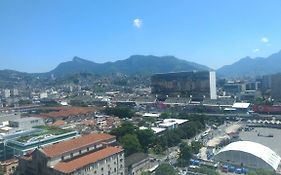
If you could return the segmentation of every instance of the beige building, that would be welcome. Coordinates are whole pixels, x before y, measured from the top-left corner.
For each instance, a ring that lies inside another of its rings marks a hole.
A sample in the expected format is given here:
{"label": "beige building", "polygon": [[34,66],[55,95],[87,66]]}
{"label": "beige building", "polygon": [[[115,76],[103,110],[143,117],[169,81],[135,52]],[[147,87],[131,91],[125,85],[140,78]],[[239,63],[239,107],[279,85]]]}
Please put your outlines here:
{"label": "beige building", "polygon": [[124,151],[121,147],[115,146],[116,142],[116,137],[108,134],[90,134],[81,137],[66,141],[55,144],[47,147],[37,149],[32,153],[30,157],[24,157],[20,158],[19,165],[18,174],[21,175],[90,175],[124,175],[125,168],[124,165]]}
{"label": "beige building", "polygon": [[18,160],[16,159],[12,159],[8,160],[0,162],[0,163],[1,171],[2,169],[4,175],[12,175],[15,171],[18,165]]}

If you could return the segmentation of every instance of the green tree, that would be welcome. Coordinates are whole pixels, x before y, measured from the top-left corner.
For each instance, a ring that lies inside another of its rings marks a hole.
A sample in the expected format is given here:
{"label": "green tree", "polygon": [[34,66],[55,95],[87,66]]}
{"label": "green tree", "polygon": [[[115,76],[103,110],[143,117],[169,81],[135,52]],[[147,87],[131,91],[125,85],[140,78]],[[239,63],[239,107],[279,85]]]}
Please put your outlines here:
{"label": "green tree", "polygon": [[255,171],[251,171],[247,174],[250,175],[272,175],[276,174],[272,172],[267,170],[259,169]]}
{"label": "green tree", "polygon": [[85,101],[81,100],[70,100],[70,105],[73,106],[86,107],[88,107],[88,105]]}
{"label": "green tree", "polygon": [[121,138],[120,141],[120,142],[125,150],[126,157],[127,156],[137,152],[141,152],[142,150],[142,146],[141,146],[139,141],[136,135],[134,134],[127,134]]}
{"label": "green tree", "polygon": [[151,173],[147,172],[142,172],[141,175],[151,175]]}
{"label": "green tree", "polygon": [[180,149],[180,153],[178,161],[179,166],[183,166],[181,167],[189,165],[189,162],[192,157],[192,148],[185,143],[184,142],[179,145]]}
{"label": "green tree", "polygon": [[21,100],[23,99],[19,100],[19,102],[18,102],[20,106],[28,105],[32,104],[32,101],[30,100]]}
{"label": "green tree", "polygon": [[219,175],[219,173],[214,170],[216,169],[206,168],[208,167],[204,167],[200,166],[202,167],[197,168],[192,171],[197,172],[210,175]]}
{"label": "green tree", "polygon": [[164,150],[163,146],[158,143],[157,143],[153,146],[153,150],[155,154],[162,154]]}
{"label": "green tree", "polygon": [[147,152],[149,148],[155,141],[155,136],[154,132],[150,129],[147,129],[143,130],[137,130],[136,134],[137,134],[138,139],[144,151]]}
{"label": "green tree", "polygon": [[104,111],[105,114],[110,115],[114,115],[120,118],[129,118],[133,117],[134,113],[135,112],[130,109],[126,107],[117,107],[111,108],[107,107]]}
{"label": "green tree", "polygon": [[192,141],[191,144],[192,151],[194,154],[198,154],[200,149],[202,148],[202,143],[198,141]]}
{"label": "green tree", "polygon": [[155,173],[155,175],[176,175],[176,171],[175,170],[171,165],[165,163],[160,165],[156,168]]}
{"label": "green tree", "polygon": [[116,136],[118,140],[122,137],[128,133],[133,134],[135,134],[136,128],[131,122],[125,122],[119,127],[114,129],[109,133]]}

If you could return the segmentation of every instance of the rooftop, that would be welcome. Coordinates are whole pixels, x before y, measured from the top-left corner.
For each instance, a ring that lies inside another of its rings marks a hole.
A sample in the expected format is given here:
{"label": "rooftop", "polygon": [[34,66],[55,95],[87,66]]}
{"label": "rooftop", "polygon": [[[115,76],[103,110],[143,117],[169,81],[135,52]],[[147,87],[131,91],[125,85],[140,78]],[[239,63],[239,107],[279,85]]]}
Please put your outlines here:
{"label": "rooftop", "polygon": [[188,120],[184,119],[180,119],[168,118],[170,119],[165,119],[164,118],[163,123],[166,123],[175,122],[180,125],[181,124],[186,123],[184,122],[188,122]]}
{"label": "rooftop", "polygon": [[250,104],[251,103],[246,103],[241,102],[237,103],[234,103],[232,107],[233,108],[237,108],[244,109],[249,108]]}
{"label": "rooftop", "polygon": [[162,123],[159,124],[159,126],[164,127],[169,127],[175,125],[175,124],[180,125],[189,121],[184,119],[178,119],[170,118],[168,119],[164,119]]}
{"label": "rooftop", "polygon": [[80,115],[92,113],[96,111],[94,108],[84,107],[61,107],[57,108],[47,108],[54,111],[46,113],[44,113],[37,115],[38,117],[47,118],[53,118],[64,117]]}
{"label": "rooftop", "polygon": [[100,141],[104,141],[115,138],[116,137],[108,134],[100,134],[94,133],[92,134],[86,135],[70,140],[58,143],[41,149],[41,150],[46,156],[51,157],[55,157],[82,147],[95,143]]}
{"label": "rooftop", "polygon": [[[166,128],[155,127],[151,127],[150,129],[153,130],[155,134],[161,133],[162,132],[166,130]],[[149,129],[149,128],[144,126],[139,127],[140,130],[144,130]]]}
{"label": "rooftop", "polygon": [[143,160],[148,158],[149,157],[148,154],[142,153],[135,153],[125,158],[125,165],[128,167],[134,164],[138,163]]}
{"label": "rooftop", "polygon": [[54,126],[59,126],[57,127],[62,126],[66,124],[66,122],[62,120],[58,120],[56,121],[51,125]]}
{"label": "rooftop", "polygon": [[119,147],[108,147],[99,151],[84,155],[84,156],[76,158],[76,159],[70,161],[64,162],[60,162],[55,165],[54,169],[58,171],[66,173],[70,173],[80,168],[90,164],[106,158],[115,154],[119,153],[123,151],[123,149]]}
{"label": "rooftop", "polygon": [[[46,137],[47,136],[54,136],[63,134],[73,131],[69,129],[62,129],[58,127],[54,126],[47,126],[43,125],[41,126],[37,126],[33,128],[41,129],[41,132],[33,133],[27,135],[23,135],[23,136],[17,138],[16,140],[20,142],[29,142],[30,139],[34,140],[32,141],[39,140]],[[35,139],[32,139],[33,138]]]}
{"label": "rooftop", "polygon": [[145,113],[144,112],[143,117],[159,117],[160,115],[160,113]]}

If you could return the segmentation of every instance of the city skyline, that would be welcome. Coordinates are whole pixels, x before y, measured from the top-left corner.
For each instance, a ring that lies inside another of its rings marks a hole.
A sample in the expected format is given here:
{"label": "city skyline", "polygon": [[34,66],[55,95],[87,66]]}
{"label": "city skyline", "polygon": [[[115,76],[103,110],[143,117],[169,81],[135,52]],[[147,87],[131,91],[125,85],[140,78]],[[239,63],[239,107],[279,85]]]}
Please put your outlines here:
{"label": "city skyline", "polygon": [[71,1],[50,2],[44,1],[29,1],[25,2],[15,1],[0,1],[0,19],[2,23],[0,30],[0,56],[1,64],[0,69],[10,69],[28,72],[47,72],[56,67],[59,63],[71,60],[75,56],[99,63],[126,59],[131,55],[155,55],[160,56],[169,55],[208,66],[215,69],[234,62],[246,56],[255,57],[266,57],[281,50],[281,24],[278,20],[281,16],[281,1],[235,1],[172,1],[122,1],[116,2],[108,0],[100,2],[85,1],[81,2]]}

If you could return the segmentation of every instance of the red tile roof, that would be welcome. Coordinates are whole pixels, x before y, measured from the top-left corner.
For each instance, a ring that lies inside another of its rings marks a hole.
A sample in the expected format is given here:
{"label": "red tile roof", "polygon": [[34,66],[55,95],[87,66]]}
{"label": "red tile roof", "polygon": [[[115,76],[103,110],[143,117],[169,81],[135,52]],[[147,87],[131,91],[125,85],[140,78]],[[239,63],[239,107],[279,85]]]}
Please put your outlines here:
{"label": "red tile roof", "polygon": [[48,157],[55,157],[74,150],[99,142],[105,142],[111,139],[113,139],[116,137],[108,134],[102,134],[92,133],[94,134],[85,135],[71,140],[65,141],[52,145],[42,148],[41,151]]}
{"label": "red tile roof", "polygon": [[55,121],[52,125],[53,126],[57,126],[57,127],[65,125],[65,121],[61,120],[59,120]]}
{"label": "red tile roof", "polygon": [[123,149],[119,147],[108,147],[99,151],[91,153],[73,160],[65,162],[61,162],[57,163],[54,167],[55,170],[65,173],[70,173],[83,167],[90,164],[106,158],[123,151]]}
{"label": "red tile roof", "polygon": [[95,112],[96,110],[95,108],[83,107],[61,107],[57,108],[47,108],[45,109],[55,110],[53,111],[48,113],[44,113],[34,116],[45,118],[57,118],[73,116],[88,114]]}

